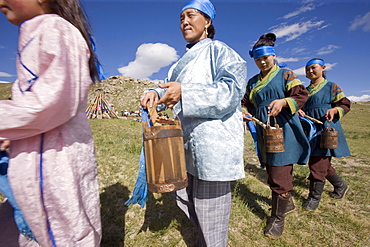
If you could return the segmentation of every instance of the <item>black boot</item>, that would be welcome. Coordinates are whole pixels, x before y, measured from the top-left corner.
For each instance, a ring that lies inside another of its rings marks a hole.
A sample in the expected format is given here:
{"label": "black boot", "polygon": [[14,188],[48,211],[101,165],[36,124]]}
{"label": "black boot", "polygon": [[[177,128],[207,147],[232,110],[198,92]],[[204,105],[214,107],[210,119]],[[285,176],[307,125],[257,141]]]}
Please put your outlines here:
{"label": "black boot", "polygon": [[286,210],[285,214],[291,213],[292,212],[296,210],[296,209],[293,198],[290,194],[289,196],[289,200]]}
{"label": "black boot", "polygon": [[335,173],[336,174],[326,177],[326,178],[334,187],[334,191],[328,194],[333,198],[340,199],[344,197],[349,188],[349,186],[345,184],[341,178]]}
{"label": "black boot", "polygon": [[275,239],[281,236],[283,232],[284,228],[285,214],[291,195],[287,195],[289,196],[285,198],[284,197],[275,193],[272,193],[272,208],[271,215],[270,219],[269,219],[265,229],[264,234],[269,237]]}
{"label": "black boot", "polygon": [[325,183],[326,182],[324,182],[317,180],[315,181],[310,181],[310,189],[308,198],[307,198],[303,204],[303,208],[304,207],[310,210],[316,210],[319,205],[320,199],[321,199],[321,195],[323,191]]}

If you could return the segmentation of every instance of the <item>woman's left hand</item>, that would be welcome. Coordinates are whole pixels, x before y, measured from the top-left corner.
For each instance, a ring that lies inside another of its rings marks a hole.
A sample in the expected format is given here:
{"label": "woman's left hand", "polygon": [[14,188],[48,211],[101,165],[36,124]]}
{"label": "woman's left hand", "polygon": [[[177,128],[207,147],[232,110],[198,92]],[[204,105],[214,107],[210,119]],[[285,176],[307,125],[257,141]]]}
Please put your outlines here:
{"label": "woman's left hand", "polygon": [[162,83],[158,85],[161,88],[167,88],[166,92],[164,94],[160,99],[158,102],[158,104],[162,104],[163,103],[170,108],[173,108],[176,103],[181,99],[181,83],[172,81],[167,83]]}
{"label": "woman's left hand", "polygon": [[284,99],[278,99],[271,102],[268,107],[269,115],[272,116],[276,116],[281,112],[282,108],[286,106],[287,104],[286,100]]}
{"label": "woman's left hand", "polygon": [[329,122],[333,121],[333,120],[335,116],[338,112],[338,109],[334,108],[330,108],[332,109],[328,109],[326,112],[325,116],[328,122],[329,120]]}

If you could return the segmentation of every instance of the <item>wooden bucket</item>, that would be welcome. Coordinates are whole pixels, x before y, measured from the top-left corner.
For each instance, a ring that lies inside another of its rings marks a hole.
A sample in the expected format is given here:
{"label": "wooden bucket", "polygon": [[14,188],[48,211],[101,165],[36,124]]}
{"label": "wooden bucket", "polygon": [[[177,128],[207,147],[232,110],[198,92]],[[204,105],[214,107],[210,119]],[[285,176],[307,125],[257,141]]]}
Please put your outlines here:
{"label": "wooden bucket", "polygon": [[161,125],[163,124],[155,124],[156,120],[152,121],[155,126],[149,127],[148,126],[147,122],[143,121],[143,135],[147,177],[148,187],[149,191],[157,193],[163,193],[175,191],[187,187],[188,183],[186,168],[185,156],[183,142],[183,134],[180,121],[176,120],[171,121],[171,124]]}
{"label": "wooden bucket", "polygon": [[338,131],[335,131],[335,129],[326,127],[321,133],[320,147],[324,149],[337,149],[338,147]]}
{"label": "wooden bucket", "polygon": [[283,129],[279,127],[279,126],[276,121],[276,117],[275,120],[275,125],[274,127],[270,126],[270,121],[269,117],[266,126],[263,130],[264,145],[265,145],[266,152],[273,153],[285,152],[284,145]]}

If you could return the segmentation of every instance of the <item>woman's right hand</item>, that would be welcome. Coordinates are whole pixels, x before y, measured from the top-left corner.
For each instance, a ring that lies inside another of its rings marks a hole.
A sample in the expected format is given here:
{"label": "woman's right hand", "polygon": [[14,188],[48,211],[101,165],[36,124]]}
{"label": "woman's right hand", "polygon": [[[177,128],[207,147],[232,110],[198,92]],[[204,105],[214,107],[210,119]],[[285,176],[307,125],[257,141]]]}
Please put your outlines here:
{"label": "woman's right hand", "polygon": [[253,120],[251,119],[252,115],[248,112],[243,110],[242,113],[243,119],[245,122],[249,122]]}
{"label": "woman's right hand", "polygon": [[143,93],[140,99],[140,103],[142,107],[147,108],[149,102],[149,107],[152,108],[155,103],[156,105],[159,98],[158,99],[158,94],[154,91],[150,91]]}

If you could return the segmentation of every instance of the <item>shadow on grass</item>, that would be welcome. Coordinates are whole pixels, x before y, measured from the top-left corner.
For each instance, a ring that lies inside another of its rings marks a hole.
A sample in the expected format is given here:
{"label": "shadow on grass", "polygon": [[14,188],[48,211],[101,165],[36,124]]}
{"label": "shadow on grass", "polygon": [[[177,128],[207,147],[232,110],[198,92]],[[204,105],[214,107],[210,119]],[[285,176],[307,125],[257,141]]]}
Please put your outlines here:
{"label": "shadow on grass", "polygon": [[[309,181],[306,174],[300,174],[294,173],[293,176],[293,188],[300,187],[304,190],[309,190]],[[301,195],[303,194],[299,193],[295,193],[295,191],[294,190],[292,194],[296,199],[299,197],[301,201],[305,200],[306,198]]]}
{"label": "shadow on grass", "polygon": [[[251,211],[258,217],[262,220],[266,220],[268,216],[265,212],[265,210],[260,206],[259,202],[263,201],[268,204],[271,204],[271,199],[268,198],[255,193],[250,190],[247,185],[237,181],[236,181],[231,183],[233,193],[233,197],[237,197],[241,199],[244,204],[248,206]],[[266,170],[257,166],[253,164],[246,163],[244,168],[245,172],[253,176],[262,183],[266,183],[267,179],[267,175]]]}
{"label": "shadow on grass", "polygon": [[184,241],[188,247],[196,246],[197,237],[198,233],[195,227],[185,215],[177,206],[175,202],[169,193],[162,193],[159,198],[155,198],[152,194],[146,204],[146,208],[144,222],[140,230],[140,231],[144,231],[149,230],[159,235],[164,235],[167,231],[171,231],[171,228],[175,227],[179,231],[182,236]]}
{"label": "shadow on grass", "polygon": [[123,203],[129,199],[130,192],[127,187],[119,183],[115,184],[105,188],[104,192],[100,194],[101,206],[102,234],[101,247],[124,247],[125,231],[125,215],[128,209]]}
{"label": "shadow on grass", "polygon": [[261,182],[266,184],[267,182],[267,173],[265,168],[260,168],[259,164],[257,167],[256,165],[247,163],[244,168],[245,172],[248,173],[253,176]]}
{"label": "shadow on grass", "polygon": [[[246,185],[241,183],[236,182],[233,191],[247,204],[256,215],[264,220],[265,216],[263,209],[259,205],[256,201],[264,201],[271,205],[271,200],[256,194],[250,191]],[[302,169],[298,169],[301,165],[294,165],[293,172],[293,190],[290,192],[294,198],[302,201],[306,198],[301,195],[302,194],[297,192],[296,188],[299,187],[308,190],[309,184],[306,173],[302,173]],[[256,165],[247,163],[245,166],[245,172],[253,176],[258,180],[263,183],[267,184],[268,176],[266,170]]]}
{"label": "shadow on grass", "polygon": [[268,199],[268,198],[255,193],[249,190],[249,188],[244,184],[236,181],[231,184],[232,186],[233,195],[234,197],[238,197],[242,200],[244,204],[248,206],[251,212],[252,212],[258,217],[262,220],[266,220],[268,216],[258,202],[263,201],[269,204],[271,204],[271,199]]}

